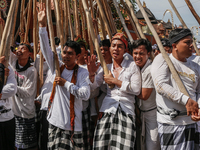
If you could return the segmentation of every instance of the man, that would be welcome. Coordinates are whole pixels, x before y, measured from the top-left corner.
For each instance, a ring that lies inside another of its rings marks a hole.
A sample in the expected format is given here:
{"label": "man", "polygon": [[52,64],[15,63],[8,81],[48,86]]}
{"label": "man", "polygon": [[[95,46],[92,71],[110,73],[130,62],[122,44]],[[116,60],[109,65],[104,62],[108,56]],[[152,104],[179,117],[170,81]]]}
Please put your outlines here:
{"label": "man", "polygon": [[15,73],[15,77],[17,81],[17,93],[12,98],[13,103],[12,108],[15,116],[16,128],[15,145],[17,149],[28,149],[32,148],[32,149],[36,148],[37,144],[36,132],[35,119],[35,108],[34,101],[36,94],[37,76],[37,72],[34,66],[31,65],[30,55],[31,56],[33,52],[33,51],[32,47],[27,43],[21,43],[16,51],[16,55],[13,53],[10,54],[10,63]]}
{"label": "man", "polygon": [[[50,48],[48,42],[48,35],[46,29],[46,17],[45,6],[41,3],[38,11],[39,33],[41,45],[41,50],[45,58],[50,69],[48,73],[47,78],[43,87],[41,94],[43,95],[42,100],[45,100],[47,103],[47,98],[50,98],[49,104],[48,108],[49,112],[47,116],[47,119],[49,123],[49,128],[48,137],[49,135],[48,144],[48,149],[52,150],[59,149],[83,149],[84,145],[83,143],[82,128],[82,120],[83,100],[88,101],[90,94],[90,88],[85,80],[88,75],[88,71],[82,67],[78,67],[76,61],[79,56],[81,52],[80,45],[73,41],[69,41],[65,43],[64,48],[62,54],[62,63],[60,60],[61,70],[61,77],[56,77],[55,66],[53,59],[53,53]],[[49,93],[49,85],[53,86],[52,93]]]}
{"label": "man", "polygon": [[114,85],[114,89],[107,88],[107,94],[103,101],[102,105],[99,112],[99,118],[95,132],[94,139],[93,149],[119,149],[117,148],[124,149],[134,149],[135,137],[135,115],[134,111],[135,95],[139,95],[141,87],[141,79],[139,69],[133,61],[124,58],[123,56],[125,52],[128,47],[128,43],[126,39],[123,34],[117,33],[112,39],[111,43],[110,52],[113,59],[113,64],[112,62],[111,70],[108,75],[103,75],[103,70],[101,69],[96,76],[96,72],[100,64],[96,65],[96,56],[93,55],[89,57],[87,62],[89,74],[89,78],[88,82],[89,82],[92,89],[94,89],[102,84],[103,80],[110,85]]}
{"label": "man", "polygon": [[140,99],[138,103],[141,111],[142,129],[142,140],[141,147],[144,147],[144,149],[149,150],[158,150],[160,149],[160,145],[158,135],[158,128],[156,118],[157,120],[156,114],[157,110],[156,103],[156,94],[151,75],[150,71],[151,67],[151,60],[148,59],[152,50],[151,43],[148,41],[144,39],[139,39],[133,43],[133,47],[132,48],[133,50],[132,55],[133,53],[133,58],[137,66],[140,68],[142,76],[142,89],[140,95],[136,96]]}
{"label": "man", "polygon": [[151,68],[151,72],[154,83],[155,88],[157,93],[156,94],[157,111],[158,131],[161,145],[161,149],[172,149],[176,150],[185,149],[191,149],[195,150],[199,149],[198,145],[199,143],[199,139],[197,131],[197,125],[195,121],[199,121],[200,119],[199,113],[200,101],[200,67],[192,61],[186,59],[192,55],[193,44],[192,46],[193,39],[191,31],[188,29],[176,29],[170,32],[169,39],[173,47],[172,52],[169,56],[183,83],[185,87],[188,92],[189,96],[182,94],[172,76],[168,66],[161,54],[155,58]]}
{"label": "man", "polygon": [[[1,85],[0,98],[0,149],[3,150],[14,150],[15,148],[15,120],[14,115],[12,109],[12,101],[11,97],[15,95],[17,91],[17,84],[16,82],[14,73],[10,66],[9,65],[7,70],[7,68],[5,68],[6,63],[5,58],[5,56],[1,56],[3,57],[0,57],[0,81]],[[4,75],[8,76],[7,77],[7,80],[5,86],[4,83]]]}

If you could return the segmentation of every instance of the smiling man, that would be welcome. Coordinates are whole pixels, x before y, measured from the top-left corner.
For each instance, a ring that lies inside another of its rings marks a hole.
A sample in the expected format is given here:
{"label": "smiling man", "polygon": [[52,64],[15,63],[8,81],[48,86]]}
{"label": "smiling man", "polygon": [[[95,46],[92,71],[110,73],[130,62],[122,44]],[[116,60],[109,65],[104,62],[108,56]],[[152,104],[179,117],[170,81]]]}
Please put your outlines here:
{"label": "smiling man", "polygon": [[135,41],[132,46],[133,52],[132,51],[134,62],[135,60],[136,65],[140,68],[142,76],[142,89],[140,95],[136,96],[140,99],[138,104],[141,111],[142,129],[142,135],[141,133],[142,138],[142,142],[141,147],[145,147],[146,150],[158,150],[160,149],[160,145],[158,137],[158,130],[156,112],[157,108],[156,103],[156,94],[152,79],[150,70],[151,68],[151,60],[149,60],[150,54],[152,50],[151,43],[148,41],[144,39],[140,39],[136,41]]}
{"label": "smiling man", "polygon": [[141,80],[140,73],[139,69],[133,61],[124,58],[123,56],[126,51],[126,48],[128,48],[128,43],[124,35],[120,33],[116,33],[113,37],[111,41],[110,53],[113,59],[113,62],[109,68],[111,70],[108,75],[103,76],[103,72],[102,67],[96,75],[99,65],[96,65],[96,56],[93,55],[89,57],[87,62],[89,74],[89,79],[88,81],[92,89],[95,89],[101,85],[104,81],[108,84],[114,84],[114,88],[110,89],[107,84],[107,94],[104,99],[101,107],[99,111],[99,119],[96,128],[94,138],[93,150],[112,149],[134,149],[135,139],[135,113],[134,111],[135,95],[139,95],[141,88]]}
{"label": "smiling man", "polygon": [[155,58],[151,68],[151,72],[157,94],[156,92],[157,114],[158,130],[161,146],[162,149],[171,150],[189,149],[198,150],[199,148],[199,136],[197,130],[197,125],[195,121],[199,121],[200,119],[199,113],[200,103],[200,69],[199,65],[186,59],[192,55],[193,45],[192,46],[193,41],[192,32],[188,29],[176,29],[170,32],[169,39],[173,47],[172,52],[169,56],[186,89],[188,92],[189,96],[181,93],[176,83],[173,78],[168,66],[160,53],[156,58]]}
{"label": "smiling man", "polygon": [[73,41],[68,41],[64,44],[64,48],[62,52],[62,61],[63,62],[59,61],[60,65],[61,77],[55,77],[56,75],[54,59],[53,52],[49,46],[49,42],[48,35],[46,29],[46,16],[45,5],[41,3],[40,6],[40,10],[38,10],[39,34],[41,46],[41,50],[45,58],[50,69],[47,75],[47,78],[42,89],[41,93],[42,97],[42,101],[45,100],[44,106],[48,107],[48,111],[47,119],[49,123],[48,142],[48,150],[73,149],[84,149],[82,122],[83,101],[88,101],[90,94],[90,89],[89,85],[85,81],[88,75],[88,71],[84,68],[80,67],[76,64],[76,61],[79,56],[81,52],[80,46],[77,42]]}

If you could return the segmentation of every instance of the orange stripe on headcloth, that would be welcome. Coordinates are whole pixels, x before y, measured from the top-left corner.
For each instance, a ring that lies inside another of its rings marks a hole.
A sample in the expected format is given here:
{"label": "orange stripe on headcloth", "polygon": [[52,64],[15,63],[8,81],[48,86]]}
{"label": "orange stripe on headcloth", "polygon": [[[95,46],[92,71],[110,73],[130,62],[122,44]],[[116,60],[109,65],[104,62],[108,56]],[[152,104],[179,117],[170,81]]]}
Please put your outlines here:
{"label": "orange stripe on headcloth", "polygon": [[119,39],[120,40],[125,44],[127,50],[128,48],[128,43],[127,38],[123,35],[125,34],[120,33],[116,33],[112,38],[111,42],[112,41],[115,39]]}

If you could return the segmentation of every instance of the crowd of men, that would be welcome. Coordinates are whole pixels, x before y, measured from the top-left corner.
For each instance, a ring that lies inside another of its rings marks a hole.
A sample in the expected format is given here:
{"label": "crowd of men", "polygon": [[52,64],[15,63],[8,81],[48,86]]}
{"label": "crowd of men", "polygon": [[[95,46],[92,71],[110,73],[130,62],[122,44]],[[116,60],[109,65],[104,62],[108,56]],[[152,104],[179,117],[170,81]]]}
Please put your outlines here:
{"label": "crowd of men", "polygon": [[[31,57],[33,53],[32,47],[27,43],[21,43],[17,46],[11,49],[8,69],[6,67],[6,61],[4,56],[0,58],[0,150],[34,150],[38,149],[43,150],[88,150],[92,149],[97,150],[165,150],[200,150],[200,144],[200,100],[200,56],[194,55],[193,36],[189,29],[176,29],[171,31],[168,39],[162,39],[162,43],[189,95],[182,94],[179,88],[173,77],[167,64],[158,48],[153,48],[156,56],[153,61],[150,58],[152,51],[152,45],[147,39],[137,39],[133,44],[129,44],[127,38],[121,33],[117,33],[110,39],[106,39],[99,42],[100,49],[109,70],[109,74],[104,74],[104,70],[100,63],[97,59],[97,55],[90,55],[85,41],[79,37],[73,41],[69,40],[64,44],[62,53],[59,44],[59,39],[55,38],[59,60],[60,77],[56,76],[58,71],[55,65],[55,57],[50,47],[48,35],[47,31],[46,12],[44,5],[40,4],[40,10],[38,10],[39,34],[39,50],[35,62],[32,62]],[[43,74],[44,83],[39,91],[39,95],[36,97],[39,67],[40,53],[44,55]]]}

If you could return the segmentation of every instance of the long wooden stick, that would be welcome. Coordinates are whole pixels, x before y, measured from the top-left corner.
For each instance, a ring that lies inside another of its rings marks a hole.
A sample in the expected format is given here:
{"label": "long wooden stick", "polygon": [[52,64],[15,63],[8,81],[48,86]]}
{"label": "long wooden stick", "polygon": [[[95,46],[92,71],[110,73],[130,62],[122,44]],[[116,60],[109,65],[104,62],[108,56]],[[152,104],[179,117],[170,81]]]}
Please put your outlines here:
{"label": "long wooden stick", "polygon": [[185,95],[189,96],[189,95],[178,74],[172,62],[171,61],[171,60],[165,51],[163,46],[158,35],[150,21],[140,1],[141,0],[136,0],[136,1],[141,12],[143,16],[144,17],[147,24],[153,34],[158,45],[163,56],[163,57],[167,63],[174,79],[176,82],[181,92]]}
{"label": "long wooden stick", "polygon": [[[108,74],[109,72],[107,65],[104,59],[100,50],[100,49],[97,37],[95,37],[94,29],[91,16],[87,7],[87,5],[85,1],[86,0],[82,0],[83,7],[85,11],[87,20],[87,22],[90,28],[89,28],[92,38],[93,41],[95,46],[98,57],[101,63],[102,67],[104,71],[104,74]],[[115,87],[113,86],[113,85],[109,87],[111,88]]]}
{"label": "long wooden stick", "polygon": [[[177,16],[184,27],[185,28],[189,28],[187,26],[180,15],[178,11],[171,0],[168,0],[170,4]],[[193,45],[196,52],[199,57],[200,55],[200,53],[194,40],[193,41]]]}
{"label": "long wooden stick", "polygon": [[101,26],[102,36],[103,34],[103,39],[107,39],[106,38],[105,25],[104,24],[101,16],[99,12],[99,18]]}
{"label": "long wooden stick", "polygon": [[[100,13],[102,17],[103,21],[105,24],[106,30],[109,36],[110,41],[112,39],[112,35],[110,27],[107,19],[106,18],[102,5],[100,1],[101,0],[96,0],[97,4],[99,8]],[[84,7],[84,9],[85,9],[85,8]]]}
{"label": "long wooden stick", "polygon": [[54,34],[52,19],[51,12],[51,5],[49,0],[47,0],[46,3],[46,10],[47,14],[48,26],[50,38],[51,46],[51,48],[54,54],[55,65],[56,75],[58,77],[60,77],[60,69],[59,64],[58,57],[55,45]]}
{"label": "long wooden stick", "polygon": [[54,0],[54,2],[56,14],[57,17],[55,18],[57,19],[56,22],[58,26],[58,32],[60,37],[61,47],[61,52],[63,52],[64,38],[63,33],[61,29],[62,29],[61,26],[61,21],[59,8],[59,4],[57,0]]}
{"label": "long wooden stick", "polygon": [[15,34],[15,30],[17,17],[19,4],[19,1],[17,1],[15,11],[14,15],[15,13],[14,18],[14,23],[13,28],[11,41],[11,45],[13,45],[15,42],[14,38]]}
{"label": "long wooden stick", "polygon": [[185,1],[191,12],[199,24],[200,26],[200,18],[198,14],[197,14],[190,1],[191,0],[185,0]]}
{"label": "long wooden stick", "polygon": [[32,7],[32,0],[29,0],[29,5],[28,9],[29,7],[28,12],[27,22],[26,29],[24,42],[27,43],[28,41],[28,36],[30,24],[31,19],[30,21],[31,17]]}
{"label": "long wooden stick", "polygon": [[75,39],[74,38],[74,34],[72,24],[71,13],[70,9],[71,11],[70,7],[70,3],[69,0],[66,0],[67,4],[68,17],[70,30],[71,40]]}
{"label": "long wooden stick", "polygon": [[[0,42],[1,42],[3,31],[3,27],[4,29],[3,21],[0,25]],[[1,17],[1,10],[0,13],[0,18],[3,20]]]}
{"label": "long wooden stick", "polygon": [[[23,16],[24,12],[23,14],[24,10],[25,0],[22,0],[21,3],[20,16],[20,32],[23,33],[24,31],[24,14]],[[24,42],[24,38],[22,35],[20,38],[20,42]]]}
{"label": "long wooden stick", "polygon": [[33,36],[34,50],[34,61],[36,58],[37,51],[38,47],[37,34],[37,17],[36,6],[37,0],[33,0]]}
{"label": "long wooden stick", "polygon": [[[61,31],[64,31],[64,27],[63,24],[64,26],[64,21],[63,8],[62,0],[58,0],[61,2],[59,2],[60,12],[60,18],[61,22],[60,20],[61,26]],[[64,37],[63,35],[63,39],[64,41]]]}
{"label": "long wooden stick", "polygon": [[118,15],[119,16],[124,29],[131,43],[135,42],[134,41],[125,23],[125,21],[122,15],[118,5],[116,1],[117,0],[113,0],[114,5],[117,11]]}
{"label": "long wooden stick", "polygon": [[66,0],[64,0],[64,33],[65,37],[64,35],[64,41],[67,41],[68,40],[68,36],[69,24],[68,17],[67,4]]}
{"label": "long wooden stick", "polygon": [[79,1],[79,7],[81,16],[81,20],[82,26],[81,25],[82,29],[82,36],[84,40],[86,40],[86,36],[85,25],[86,27],[85,23],[85,19],[83,10],[82,1]]}

